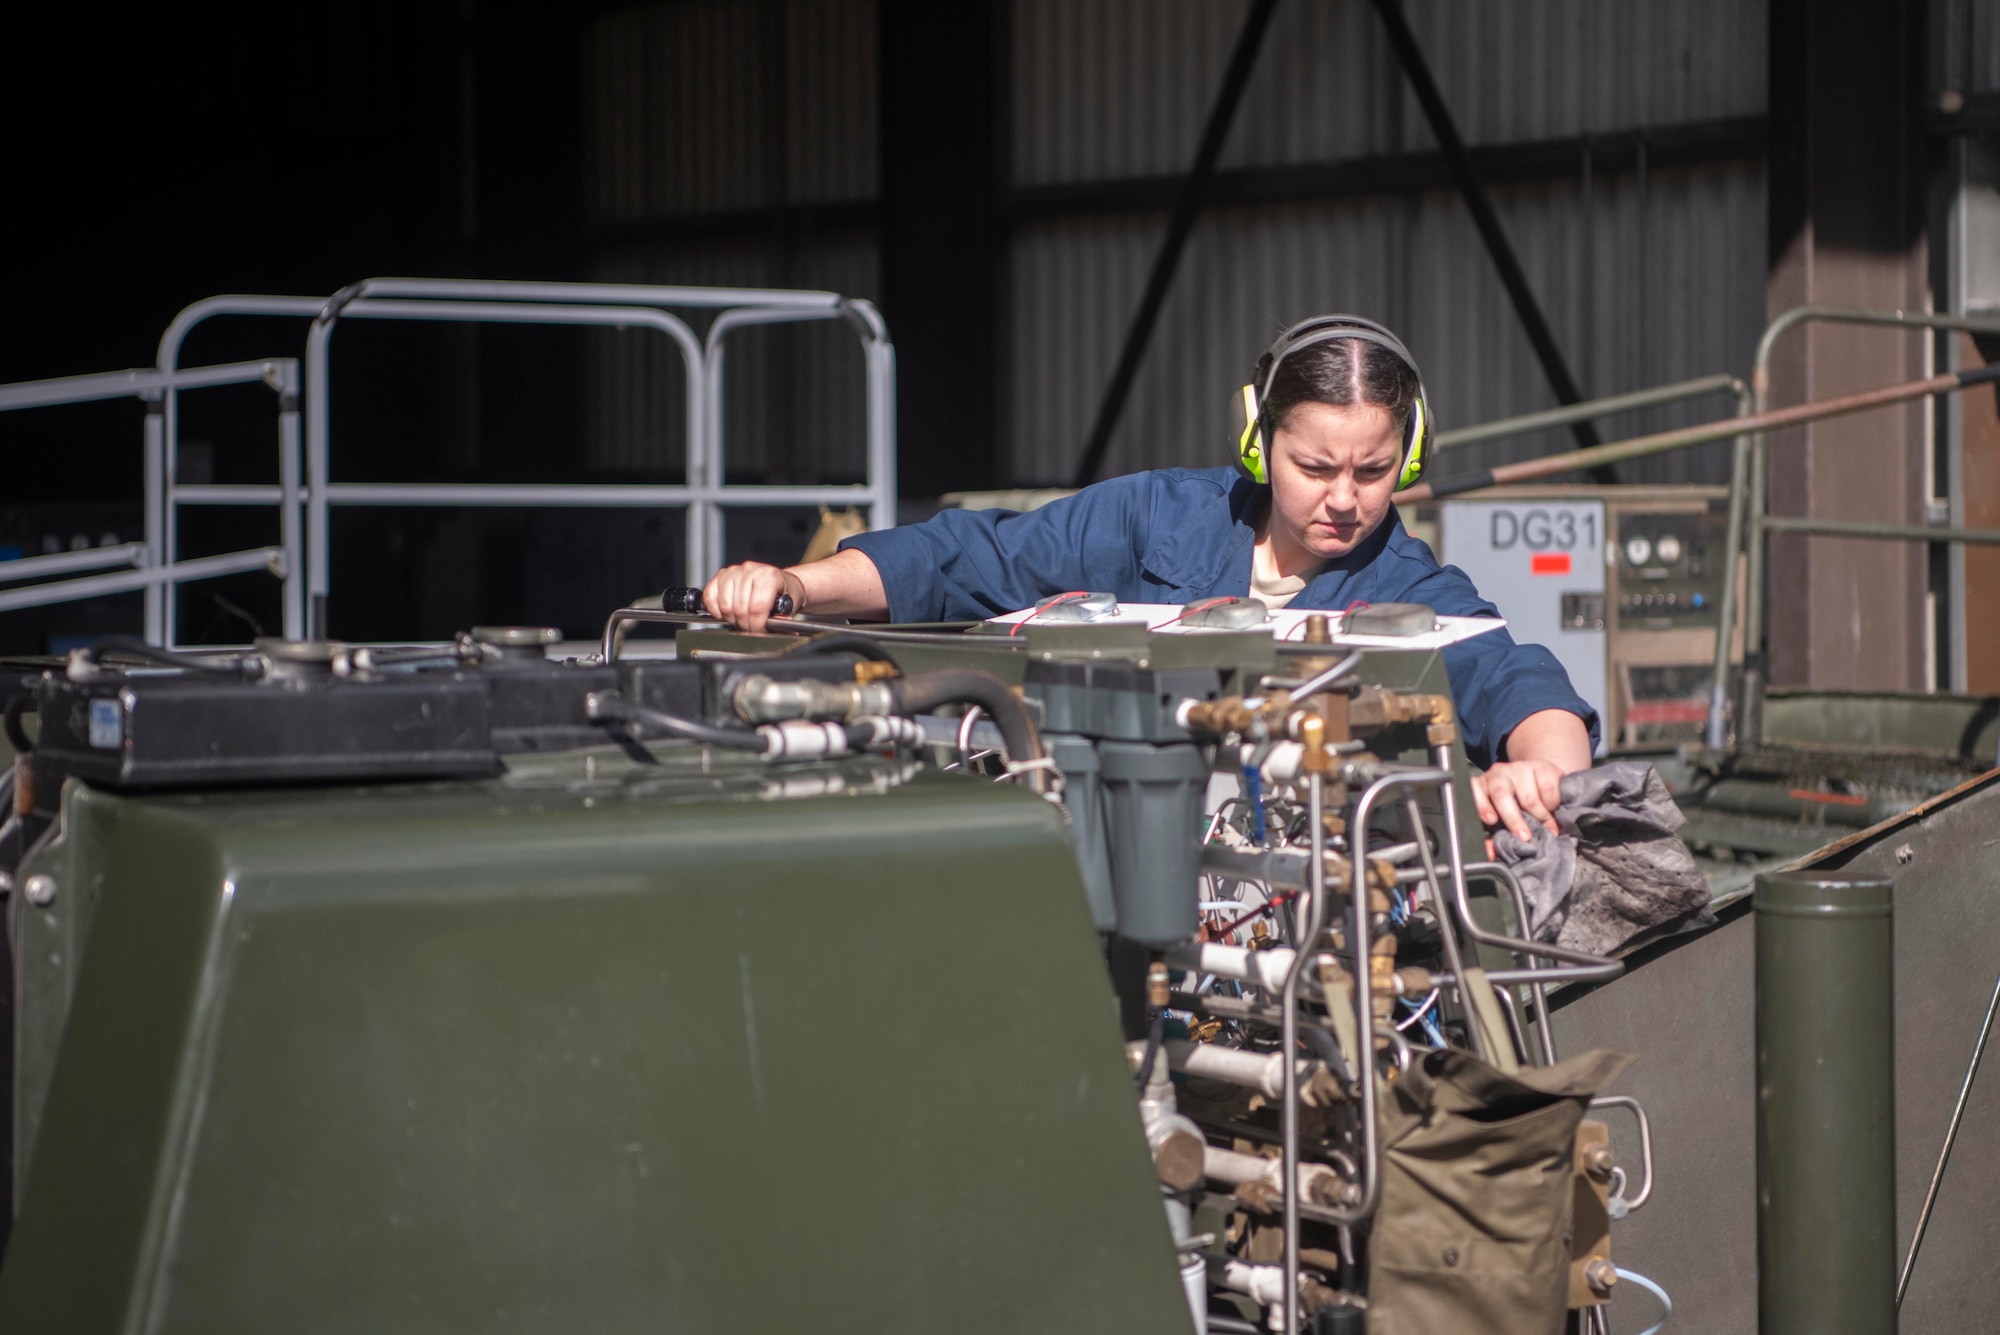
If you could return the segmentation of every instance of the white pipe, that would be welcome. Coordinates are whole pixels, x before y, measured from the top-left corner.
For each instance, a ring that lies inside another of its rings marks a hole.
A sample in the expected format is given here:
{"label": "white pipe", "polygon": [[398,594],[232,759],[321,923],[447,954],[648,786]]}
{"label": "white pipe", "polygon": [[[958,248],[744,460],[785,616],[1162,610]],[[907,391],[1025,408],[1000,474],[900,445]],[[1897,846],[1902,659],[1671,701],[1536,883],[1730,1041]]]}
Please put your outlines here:
{"label": "white pipe", "polygon": [[[1280,1053],[1260,1053],[1214,1044],[1197,1044],[1182,1040],[1169,1040],[1164,1047],[1173,1067],[1195,1077],[1220,1081],[1253,1089],[1272,1099],[1281,1097],[1283,1089],[1283,1061]],[[1301,1058],[1297,1063],[1301,1085],[1310,1078],[1318,1063]]]}
{"label": "white pipe", "polygon": [[1200,974],[1211,974],[1239,981],[1249,982],[1272,991],[1281,989],[1294,954],[1290,947],[1256,951],[1214,943],[1201,943],[1178,948],[1169,953],[1169,961],[1174,967]]}
{"label": "white pipe", "polygon": [[[1282,1188],[1282,1160],[1220,1148],[1212,1145],[1205,1148],[1203,1158],[1203,1173],[1209,1180],[1233,1187],[1249,1183],[1261,1183],[1276,1191]],[[1333,1169],[1323,1163],[1301,1163],[1298,1174],[1301,1200],[1318,1204],[1333,1204],[1339,1201],[1345,1183]]]}
{"label": "white pipe", "polygon": [[1217,1268],[1221,1272],[1216,1276],[1223,1287],[1244,1294],[1263,1306],[1272,1307],[1283,1302],[1284,1286],[1283,1267],[1272,1265],[1252,1265],[1233,1260],[1226,1260]]}

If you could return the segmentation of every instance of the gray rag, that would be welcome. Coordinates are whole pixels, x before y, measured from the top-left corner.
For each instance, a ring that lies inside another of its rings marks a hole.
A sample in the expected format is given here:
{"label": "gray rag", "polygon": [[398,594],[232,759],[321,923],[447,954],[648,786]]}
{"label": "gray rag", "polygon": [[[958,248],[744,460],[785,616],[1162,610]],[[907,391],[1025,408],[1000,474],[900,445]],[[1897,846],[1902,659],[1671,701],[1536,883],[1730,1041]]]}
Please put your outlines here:
{"label": "gray rag", "polygon": [[1675,833],[1686,821],[1654,767],[1640,761],[1617,761],[1563,777],[1556,818],[1560,834],[1534,824],[1530,841],[1521,841],[1503,826],[1492,836],[1496,854],[1515,873],[1529,902],[1531,937],[1599,955],[1610,955],[1648,940],[1708,923],[1709,889],[1690,852]]}

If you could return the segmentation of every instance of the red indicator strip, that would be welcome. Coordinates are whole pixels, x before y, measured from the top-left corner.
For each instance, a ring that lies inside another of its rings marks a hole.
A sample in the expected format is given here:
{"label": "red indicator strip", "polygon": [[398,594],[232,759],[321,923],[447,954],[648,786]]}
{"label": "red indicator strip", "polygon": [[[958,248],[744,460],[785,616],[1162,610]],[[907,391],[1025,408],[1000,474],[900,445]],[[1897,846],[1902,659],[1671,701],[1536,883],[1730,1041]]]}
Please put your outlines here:
{"label": "red indicator strip", "polygon": [[1865,806],[1869,800],[1864,796],[1817,791],[1799,788],[1794,788],[1788,793],[1791,798],[1804,801],[1847,806]]}
{"label": "red indicator strip", "polygon": [[1572,571],[1572,555],[1567,552],[1546,552],[1531,554],[1531,573],[1535,575],[1570,575]]}
{"label": "red indicator strip", "polygon": [[1638,701],[1628,706],[1625,716],[1626,723],[1640,726],[1649,725],[1705,722],[1708,707],[1704,700],[1680,700]]}

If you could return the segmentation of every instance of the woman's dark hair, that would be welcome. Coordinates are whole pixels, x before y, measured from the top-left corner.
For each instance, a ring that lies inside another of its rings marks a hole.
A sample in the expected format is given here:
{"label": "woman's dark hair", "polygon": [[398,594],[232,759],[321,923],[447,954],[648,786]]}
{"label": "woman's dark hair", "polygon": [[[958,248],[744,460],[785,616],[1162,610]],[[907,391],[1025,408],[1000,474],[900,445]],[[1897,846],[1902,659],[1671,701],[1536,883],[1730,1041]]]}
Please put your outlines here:
{"label": "woman's dark hair", "polygon": [[[1285,357],[1263,400],[1268,428],[1273,433],[1286,426],[1290,410],[1303,403],[1314,402],[1344,407],[1362,403],[1386,408],[1400,432],[1406,428],[1419,391],[1419,380],[1412,368],[1386,346],[1348,337],[1305,346]],[[1261,387],[1271,368],[1271,354],[1267,352],[1257,363],[1254,383]]]}

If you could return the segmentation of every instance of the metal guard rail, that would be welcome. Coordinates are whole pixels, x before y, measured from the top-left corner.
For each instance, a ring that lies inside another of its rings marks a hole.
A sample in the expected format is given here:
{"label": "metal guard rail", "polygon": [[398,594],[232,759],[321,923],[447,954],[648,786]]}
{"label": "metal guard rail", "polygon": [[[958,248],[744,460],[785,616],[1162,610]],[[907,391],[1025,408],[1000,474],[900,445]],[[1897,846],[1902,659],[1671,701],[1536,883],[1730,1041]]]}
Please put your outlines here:
{"label": "metal guard rail", "polygon": [[142,369],[64,377],[0,386],[0,411],[67,405],[131,397],[146,403],[144,463],[146,497],[145,542],[26,558],[0,565],[0,582],[8,583],[118,565],[136,566],[132,571],[60,580],[0,593],[0,612],[137,590],[144,593],[147,637],[158,642],[173,588],[183,582],[266,568],[283,582],[286,634],[294,637],[302,625],[298,562],[296,508],[288,506],[281,515],[280,546],[176,562],[164,559],[172,547],[164,541],[156,499],[167,492],[168,461],[162,427],[163,402],[181,390],[262,382],[279,396],[279,473],[296,491],[298,362],[286,357],[181,369]]}
{"label": "metal guard rail", "polygon": [[[307,511],[304,545],[288,543],[309,607],[287,634],[323,633],[329,581],[328,510],[333,505],[572,506],[684,506],[689,514],[686,557],[691,579],[722,564],[724,548],[724,506],[866,505],[873,528],[889,528],[895,519],[894,353],[882,320],[871,304],[829,292],[605,284],[377,278],[350,285],[330,299],[241,295],[208,298],[180,311],[163,335],[158,356],[162,370],[173,371],[188,333],[205,320],[223,315],[308,317],[306,480],[302,494],[296,487],[183,487],[149,473],[148,520],[157,558],[173,548],[177,504],[276,504],[286,495],[300,495]],[[670,335],[682,354],[687,382],[688,483],[684,486],[337,484],[330,480],[328,341],[340,317],[652,327]],[[721,337],[730,329],[750,324],[842,318],[856,330],[863,347],[866,380],[868,482],[860,486],[794,487],[730,486],[723,479]],[[165,476],[178,436],[177,400],[171,389],[165,396],[158,453]],[[719,309],[705,347],[666,306]],[[171,601],[148,621],[149,639],[175,639]]]}

